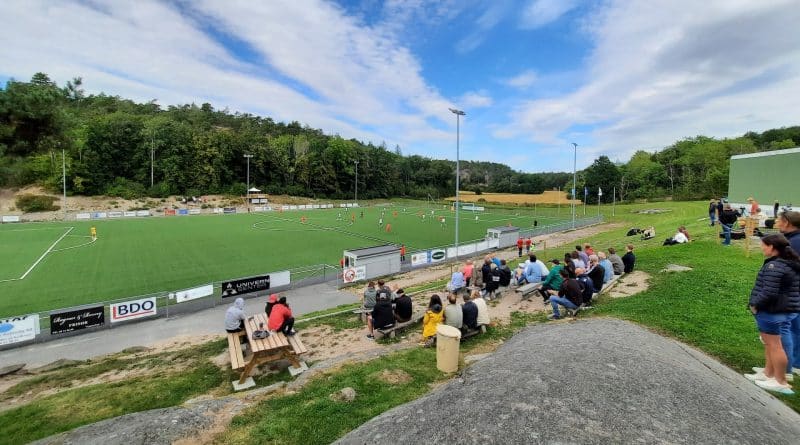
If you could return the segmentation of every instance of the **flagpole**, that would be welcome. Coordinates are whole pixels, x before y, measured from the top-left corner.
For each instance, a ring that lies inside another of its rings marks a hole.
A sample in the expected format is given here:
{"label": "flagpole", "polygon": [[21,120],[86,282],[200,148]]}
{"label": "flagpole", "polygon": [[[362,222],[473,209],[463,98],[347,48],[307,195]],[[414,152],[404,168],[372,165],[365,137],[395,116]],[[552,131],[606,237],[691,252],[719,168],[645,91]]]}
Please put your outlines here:
{"label": "flagpole", "polygon": [[586,203],[588,199],[588,189],[585,185],[584,192],[584,213],[584,217],[586,214]]}
{"label": "flagpole", "polygon": [[612,216],[615,216],[615,187],[613,188],[612,197],[613,198],[612,205]]}

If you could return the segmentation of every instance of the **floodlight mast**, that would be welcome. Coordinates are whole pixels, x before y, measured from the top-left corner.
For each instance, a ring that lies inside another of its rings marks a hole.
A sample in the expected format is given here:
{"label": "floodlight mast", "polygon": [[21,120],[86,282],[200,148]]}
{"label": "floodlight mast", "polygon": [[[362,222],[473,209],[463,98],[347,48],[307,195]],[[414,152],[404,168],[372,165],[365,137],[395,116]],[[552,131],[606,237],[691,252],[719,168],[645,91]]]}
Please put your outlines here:
{"label": "floodlight mast", "polygon": [[576,221],[576,206],[575,202],[576,192],[576,170],[577,148],[578,144],[573,142],[572,144],[574,147],[574,154],[573,173],[573,177],[572,200],[572,229],[575,229]]}
{"label": "floodlight mast", "polygon": [[456,259],[458,259],[459,235],[459,206],[460,208],[459,199],[460,177],[460,117],[466,114],[464,111],[452,108],[449,108],[449,111],[456,115],[457,121],[457,149],[456,172],[456,189],[455,212],[455,243]]}

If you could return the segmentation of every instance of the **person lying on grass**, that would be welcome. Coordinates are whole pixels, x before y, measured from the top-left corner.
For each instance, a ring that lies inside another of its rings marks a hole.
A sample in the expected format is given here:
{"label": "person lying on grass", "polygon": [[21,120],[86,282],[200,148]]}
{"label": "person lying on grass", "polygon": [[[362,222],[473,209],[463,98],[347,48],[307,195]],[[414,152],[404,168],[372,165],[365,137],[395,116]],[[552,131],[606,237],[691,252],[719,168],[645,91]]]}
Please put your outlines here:
{"label": "person lying on grass", "polygon": [[[791,387],[787,382],[787,365],[792,359],[792,345],[782,345],[781,332],[789,332],[792,320],[797,317],[800,310],[800,257],[791,247],[786,237],[781,234],[770,234],[761,239],[761,250],[766,258],[758,274],[749,299],[749,309],[753,313],[765,351],[765,367],[745,376],[762,388],[784,394],[793,394]],[[791,343],[791,335],[786,339]]]}

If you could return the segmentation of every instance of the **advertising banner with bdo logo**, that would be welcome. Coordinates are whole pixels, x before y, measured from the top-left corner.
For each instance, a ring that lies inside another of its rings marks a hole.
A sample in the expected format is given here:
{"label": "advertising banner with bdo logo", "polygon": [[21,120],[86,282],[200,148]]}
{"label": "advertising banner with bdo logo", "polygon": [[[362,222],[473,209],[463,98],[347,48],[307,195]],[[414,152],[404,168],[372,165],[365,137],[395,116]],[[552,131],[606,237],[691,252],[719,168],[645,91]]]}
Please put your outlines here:
{"label": "advertising banner with bdo logo", "polygon": [[157,315],[156,298],[154,297],[149,298],[113,304],[109,305],[111,321],[113,323]]}

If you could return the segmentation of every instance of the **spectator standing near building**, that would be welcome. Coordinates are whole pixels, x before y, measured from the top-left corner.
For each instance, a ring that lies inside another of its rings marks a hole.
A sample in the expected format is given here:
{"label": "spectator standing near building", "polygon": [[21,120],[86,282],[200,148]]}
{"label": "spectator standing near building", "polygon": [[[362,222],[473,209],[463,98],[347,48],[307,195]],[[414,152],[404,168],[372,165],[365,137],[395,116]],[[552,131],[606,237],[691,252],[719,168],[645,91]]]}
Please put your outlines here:
{"label": "spectator standing near building", "polygon": [[778,200],[775,200],[773,207],[773,218],[777,218],[779,214],[779,211],[780,205]]}
{"label": "spectator standing near building", "polygon": [[757,216],[760,210],[758,202],[752,197],[748,197],[747,201],[750,205],[749,211],[749,215],[747,216],[753,216],[751,217]]}
{"label": "spectator standing near building", "polygon": [[721,214],[719,218],[719,221],[722,227],[724,237],[723,244],[726,245],[731,245],[731,231],[733,226],[737,221],[740,215],[738,211],[734,210],[729,203],[725,203]]}
{"label": "spectator standing near building", "polygon": [[240,297],[235,299],[234,303],[226,310],[225,319],[225,328],[227,333],[235,333],[244,330],[244,322],[246,318],[244,311],[244,299]]}
{"label": "spectator standing near building", "polygon": [[458,329],[462,329],[463,323],[463,314],[461,306],[457,304],[457,299],[454,294],[450,294],[447,299],[448,303],[444,309],[444,324],[454,327]]}
{"label": "spectator standing near building", "polygon": [[609,256],[608,254],[608,259],[611,263],[613,267],[613,273],[616,275],[621,275],[624,271],[624,264],[620,256],[616,254],[615,248],[609,246],[608,250]]}
{"label": "spectator standing near building", "polygon": [[[754,316],[765,351],[766,364],[763,371],[744,375],[762,388],[784,394],[794,394],[786,379],[787,364],[793,359],[787,355],[781,340],[781,333],[790,330],[791,322],[800,310],[800,258],[790,245],[788,240],[781,234],[770,234],[761,239],[761,248],[766,258],[757,276],[755,284],[750,294],[749,307]],[[791,346],[786,344],[786,349],[793,351]]]}
{"label": "spectator standing near building", "polygon": [[532,241],[530,237],[526,237],[524,244],[525,243],[526,254],[530,254],[531,247]]}
{"label": "spectator standing near building", "polygon": [[[785,211],[778,214],[775,222],[775,226],[787,239],[792,249],[796,253],[800,253],[800,212],[796,211]],[[800,375],[800,315],[792,320],[790,326],[790,340],[784,340],[786,334],[782,331],[781,336],[782,344],[786,350],[786,343],[792,342],[793,347],[791,352],[787,353],[787,357],[791,357],[791,361],[786,369],[792,368],[795,374]]]}
{"label": "spectator standing near building", "polygon": [[405,262],[406,260],[406,248],[404,244],[401,244],[400,251],[401,262]]}
{"label": "spectator standing near building", "polygon": [[295,334],[293,327],[295,320],[290,309],[285,296],[281,296],[278,303],[274,305],[270,313],[268,325],[270,330],[274,332],[281,332],[287,336],[291,336]]}
{"label": "spectator standing near building", "polygon": [[633,253],[634,247],[631,243],[626,246],[626,253],[622,256],[622,261],[624,265],[624,273],[629,273],[633,272],[635,265],[635,254]]}
{"label": "spectator standing near building", "polygon": [[709,205],[708,209],[708,213],[710,221],[710,226],[714,227],[715,223],[717,214],[717,204],[714,199],[711,199]]}
{"label": "spectator standing near building", "polygon": [[516,242],[516,243],[518,250],[518,257],[521,257],[522,255],[523,248],[524,242],[522,237],[520,236]]}

